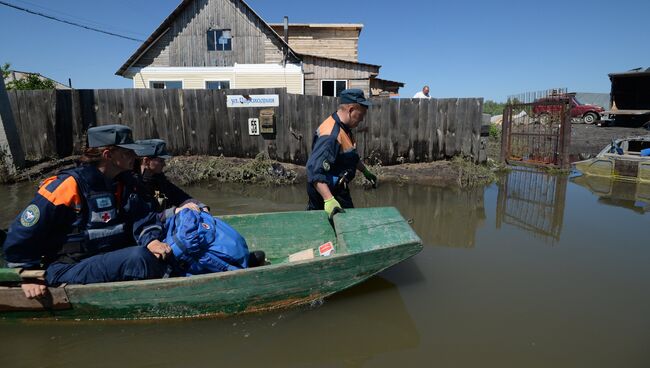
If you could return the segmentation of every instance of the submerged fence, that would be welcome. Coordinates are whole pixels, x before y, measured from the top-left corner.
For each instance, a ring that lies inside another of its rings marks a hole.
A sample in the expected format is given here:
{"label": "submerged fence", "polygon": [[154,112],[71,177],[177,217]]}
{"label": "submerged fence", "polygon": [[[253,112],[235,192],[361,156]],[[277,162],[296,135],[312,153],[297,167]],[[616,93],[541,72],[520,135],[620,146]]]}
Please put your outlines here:
{"label": "submerged fence", "polygon": [[[261,152],[268,152],[270,157],[285,162],[305,164],[311,149],[313,133],[319,124],[337,108],[338,100],[332,97],[287,94],[285,89],[213,90],[100,89],[96,90],[66,90],[8,91],[10,101],[23,148],[28,159],[34,161],[80,153],[83,148],[87,127],[116,123],[131,126],[136,139],[161,138],[167,140],[169,149],[175,154],[220,155],[235,157],[254,157]],[[385,165],[407,162],[427,162],[461,155],[479,161],[481,118],[483,100],[479,98],[451,99],[376,99],[356,134],[359,154],[365,158],[378,159]],[[275,116],[275,134],[249,135],[249,118],[259,118],[261,110],[269,108],[245,107],[227,107],[227,95],[278,95],[279,106],[271,107]]]}

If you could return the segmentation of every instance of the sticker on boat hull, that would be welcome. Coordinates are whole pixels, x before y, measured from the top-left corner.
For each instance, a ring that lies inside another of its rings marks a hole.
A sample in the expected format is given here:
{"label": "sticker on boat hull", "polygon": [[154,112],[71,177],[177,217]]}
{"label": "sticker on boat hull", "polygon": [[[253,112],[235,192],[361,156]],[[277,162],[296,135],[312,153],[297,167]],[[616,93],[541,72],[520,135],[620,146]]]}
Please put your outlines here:
{"label": "sticker on boat hull", "polygon": [[320,245],[318,249],[319,249],[319,255],[322,256],[329,256],[333,253],[334,249],[333,244],[332,242],[327,242],[327,243]]}

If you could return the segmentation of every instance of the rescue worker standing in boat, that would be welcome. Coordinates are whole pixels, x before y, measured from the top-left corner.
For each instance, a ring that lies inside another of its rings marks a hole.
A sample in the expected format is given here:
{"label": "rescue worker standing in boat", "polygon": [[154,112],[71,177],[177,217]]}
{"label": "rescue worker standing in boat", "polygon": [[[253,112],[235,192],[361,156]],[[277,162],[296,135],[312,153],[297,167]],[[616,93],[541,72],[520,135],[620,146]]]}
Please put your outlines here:
{"label": "rescue worker standing in boat", "polygon": [[163,172],[167,159],[171,158],[166,149],[166,141],[159,139],[137,140],[136,143],[141,146],[134,151],[138,157],[134,170],[139,183],[144,190],[147,198],[155,206],[154,210],[160,213],[162,223],[174,215],[179,207],[189,208],[198,211],[202,210],[208,212],[210,208],[205,204],[194,198],[180,188],[169,181]]}
{"label": "rescue worker standing in boat", "polygon": [[356,89],[346,89],[340,93],[340,104],[337,111],[325,120],[318,128],[315,133],[312,146],[312,152],[307,163],[307,191],[309,199],[308,210],[325,210],[330,217],[335,209],[350,208],[354,207],[347,184],[354,179],[357,170],[361,171],[367,179],[376,187],[377,177],[368,170],[360,159],[356,149],[356,143],[352,132],[363,120],[371,104],[365,97],[363,91]]}
{"label": "rescue worker standing in boat", "polygon": [[[80,284],[146,279],[162,277],[166,266],[160,261],[166,259],[171,250],[168,245],[158,240],[164,236],[160,221],[150,205],[139,196],[131,171],[136,156],[133,150],[140,147],[133,142],[130,128],[122,125],[107,125],[88,129],[88,146],[81,158],[82,165],[73,169],[65,170],[43,182],[33,200],[11,225],[3,247],[5,257],[11,267],[34,268],[45,268],[45,284],[55,286],[63,283]],[[42,297],[47,291],[46,285],[34,283],[23,283],[22,288],[28,298]]]}

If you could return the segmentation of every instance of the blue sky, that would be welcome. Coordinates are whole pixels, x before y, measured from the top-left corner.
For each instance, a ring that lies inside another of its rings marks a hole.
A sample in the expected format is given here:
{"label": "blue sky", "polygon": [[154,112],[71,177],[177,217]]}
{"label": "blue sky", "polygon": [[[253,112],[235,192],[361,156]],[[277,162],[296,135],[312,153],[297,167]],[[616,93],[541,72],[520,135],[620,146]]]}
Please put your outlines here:
{"label": "blue sky", "polygon": [[[591,1],[552,0],[536,1],[367,1],[247,0],[248,4],[268,23],[281,22],[283,16],[288,15],[291,22],[332,23],[364,23],[359,48],[360,62],[382,65],[380,77],[407,83],[400,96],[409,98],[425,84],[429,84],[434,97],[481,97],[501,101],[514,94],[560,87],[582,92],[609,92],[608,73],[650,66],[650,28],[647,21],[650,5],[649,0]],[[130,88],[131,81],[113,74],[140,44],[85,30],[0,6],[0,63],[10,62],[15,70],[38,72],[66,84],[70,77],[75,88]],[[179,0],[2,0],[16,5],[144,40],[178,4]]]}

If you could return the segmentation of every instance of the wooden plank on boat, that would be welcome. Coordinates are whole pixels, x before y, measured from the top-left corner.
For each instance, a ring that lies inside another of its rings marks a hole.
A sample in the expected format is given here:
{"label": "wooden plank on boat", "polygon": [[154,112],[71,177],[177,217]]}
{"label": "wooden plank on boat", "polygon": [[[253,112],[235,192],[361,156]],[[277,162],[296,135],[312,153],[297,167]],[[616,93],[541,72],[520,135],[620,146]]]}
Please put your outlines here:
{"label": "wooden plank on boat", "polygon": [[56,310],[63,310],[72,308],[66,293],[64,287],[53,288],[49,288],[49,292],[45,297],[37,299],[29,299],[25,297],[23,290],[19,287],[0,287],[0,312],[13,311],[33,311]]}

